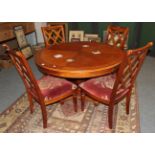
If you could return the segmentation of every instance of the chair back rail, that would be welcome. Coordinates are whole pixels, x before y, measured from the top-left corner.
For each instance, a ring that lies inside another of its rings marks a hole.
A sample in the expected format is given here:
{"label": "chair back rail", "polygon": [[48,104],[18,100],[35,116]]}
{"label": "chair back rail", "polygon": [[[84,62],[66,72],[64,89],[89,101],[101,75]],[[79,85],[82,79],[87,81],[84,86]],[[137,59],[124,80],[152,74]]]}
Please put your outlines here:
{"label": "chair back rail", "polygon": [[110,102],[118,102],[118,100],[122,99],[122,97],[128,93],[132,88],[135,82],[137,76],[140,70],[146,56],[149,49],[153,44],[152,42],[149,42],[147,45],[141,48],[133,50],[128,50],[127,54],[125,56],[124,60],[120,66],[119,70],[118,71],[116,76],[116,80],[114,86],[111,96],[111,98]]}
{"label": "chair back rail", "polygon": [[44,100],[41,94],[41,92],[36,80],[32,72],[32,71],[23,55],[21,52],[14,52],[10,50],[8,53],[12,60],[23,81],[25,86],[28,93],[32,95],[32,96],[39,104],[43,103]]}
{"label": "chair back rail", "polygon": [[63,25],[52,26],[48,25],[50,26],[40,28],[42,29],[43,37],[45,42],[45,46],[47,47],[51,47],[49,46],[57,44],[61,43],[64,43],[65,41],[65,36],[64,29]]}

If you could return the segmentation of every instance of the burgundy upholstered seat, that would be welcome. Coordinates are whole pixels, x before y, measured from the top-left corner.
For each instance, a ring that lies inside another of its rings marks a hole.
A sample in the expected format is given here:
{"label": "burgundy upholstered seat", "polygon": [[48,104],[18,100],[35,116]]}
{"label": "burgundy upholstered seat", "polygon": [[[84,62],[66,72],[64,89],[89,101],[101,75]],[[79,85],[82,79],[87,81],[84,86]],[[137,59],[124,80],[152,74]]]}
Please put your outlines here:
{"label": "burgundy upholstered seat", "polygon": [[111,95],[115,80],[116,76],[115,74],[111,74],[109,75],[100,77],[91,79],[87,81],[80,84],[80,87],[87,92],[95,96],[104,100],[109,101],[110,99],[110,95]]}
{"label": "burgundy upholstered seat", "polygon": [[59,78],[51,76],[45,76],[43,77],[39,80],[37,81],[42,94],[44,96],[44,100],[47,101],[62,95],[66,93],[66,92],[73,91],[71,90],[76,89],[77,86],[70,82],[64,79]]}

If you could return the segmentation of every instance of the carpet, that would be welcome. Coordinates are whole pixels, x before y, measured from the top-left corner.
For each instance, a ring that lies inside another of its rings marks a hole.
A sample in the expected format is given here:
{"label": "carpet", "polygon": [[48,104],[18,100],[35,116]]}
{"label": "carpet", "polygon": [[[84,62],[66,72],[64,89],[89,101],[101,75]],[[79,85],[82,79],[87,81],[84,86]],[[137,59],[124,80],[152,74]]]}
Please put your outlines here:
{"label": "carpet", "polygon": [[1,114],[0,115],[0,133],[35,133],[33,132],[42,133],[42,132],[49,133],[85,133],[131,133],[140,132],[139,121],[139,115],[137,97],[135,87],[132,92],[130,108],[130,114],[126,116],[125,107],[125,99],[121,101],[122,102],[115,106],[114,115],[114,120],[113,129],[109,129],[108,124],[108,120],[107,113],[108,107],[102,104],[98,104],[98,106],[94,106],[93,102],[97,102],[89,98],[86,98],[86,105],[83,113],[80,109],[80,99],[78,99],[78,112],[76,113],[74,112],[73,107],[72,98],[66,99],[63,105],[56,103],[52,105],[47,106],[48,122],[48,128],[43,129],[42,124],[42,117],[39,105],[36,102],[34,108],[35,109],[33,114],[30,114],[29,107],[28,99],[26,94],[23,95]]}

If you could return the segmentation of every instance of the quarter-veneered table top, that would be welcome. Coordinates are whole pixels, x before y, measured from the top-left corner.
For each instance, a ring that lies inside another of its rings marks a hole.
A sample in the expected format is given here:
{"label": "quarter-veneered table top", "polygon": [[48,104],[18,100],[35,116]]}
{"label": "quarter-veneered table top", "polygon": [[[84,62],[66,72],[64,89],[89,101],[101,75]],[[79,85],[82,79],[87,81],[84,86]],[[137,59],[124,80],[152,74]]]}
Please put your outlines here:
{"label": "quarter-veneered table top", "polygon": [[35,61],[39,69],[43,73],[60,77],[71,78],[89,78],[103,75],[111,72],[121,63],[123,58],[125,54],[125,52],[118,48],[107,45],[102,43],[90,42],[75,42],[71,43],[64,43],[57,45],[55,45],[49,48],[45,48],[36,53],[35,57]]}

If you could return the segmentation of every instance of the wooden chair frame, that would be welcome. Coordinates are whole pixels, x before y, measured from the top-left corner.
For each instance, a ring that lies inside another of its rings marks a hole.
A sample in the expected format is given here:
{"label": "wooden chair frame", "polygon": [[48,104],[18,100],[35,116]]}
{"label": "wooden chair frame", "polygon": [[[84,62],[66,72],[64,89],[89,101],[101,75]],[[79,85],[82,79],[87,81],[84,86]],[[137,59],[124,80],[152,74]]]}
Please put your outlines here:
{"label": "wooden chair frame", "polygon": [[[64,29],[63,25],[60,25],[52,26],[49,25],[45,27],[41,27],[43,35],[44,41],[45,41],[45,45],[46,47],[50,47],[50,46],[55,44],[64,43],[65,41],[65,36]],[[51,44],[50,41],[54,42]],[[51,36],[54,35],[54,37]],[[60,40],[60,42],[57,41]],[[61,36],[60,34],[61,32]]]}
{"label": "wooden chair frame", "polygon": [[[150,42],[145,46],[134,50],[128,50],[127,54],[125,56],[123,61],[118,70],[116,74],[116,77],[113,89],[109,101],[98,98],[97,97],[82,89],[81,92],[81,109],[84,110],[84,108],[85,94],[86,94],[92,98],[108,106],[108,114],[109,128],[112,128],[113,120],[113,113],[114,105],[119,103],[120,101],[126,97],[126,113],[129,114],[129,107],[132,90],[133,87],[137,76],[140,70],[147,53],[150,47],[154,45],[152,44],[154,43]],[[120,90],[123,90],[121,93]]]}
{"label": "wooden chair frame", "polygon": [[30,110],[32,114],[34,110],[33,101],[34,100],[40,104],[43,120],[43,127],[46,128],[47,128],[47,115],[46,106],[50,104],[54,103],[60,100],[62,105],[64,103],[63,99],[64,99],[72,95],[73,95],[74,109],[76,112],[77,110],[77,104],[76,93],[76,89],[74,90],[69,91],[62,95],[56,98],[46,101],[45,101],[37,82],[27,61],[21,52],[15,52],[11,50],[10,49],[7,45],[3,45],[7,50],[8,54],[13,62],[15,66],[23,81],[27,92],[30,105]]}
{"label": "wooden chair frame", "polygon": [[50,25],[48,26],[53,26],[62,25],[64,29],[65,36],[65,40],[67,43],[69,39],[68,39],[69,37],[68,34],[69,36],[68,31],[68,22],[47,22],[47,26]]}
{"label": "wooden chair frame", "polygon": [[[129,29],[128,27],[123,27],[119,26],[109,25],[107,29],[107,33],[105,41],[105,43],[109,44],[109,41],[111,41],[113,45],[113,46],[118,47],[117,45],[120,44],[119,48],[124,49],[125,49],[125,45],[128,39]],[[117,34],[118,39],[116,40],[115,41],[115,37]]]}

